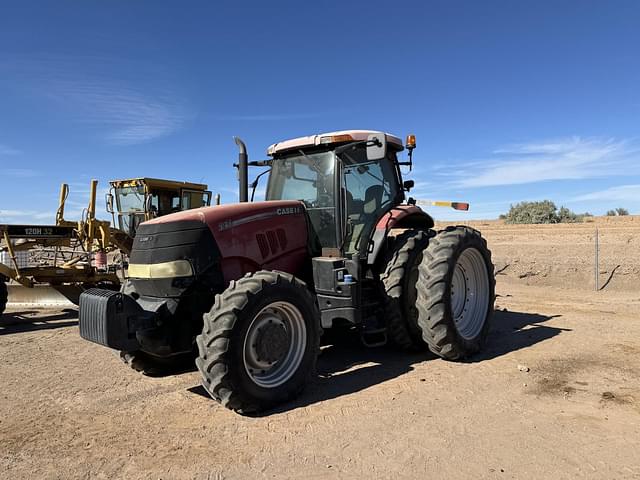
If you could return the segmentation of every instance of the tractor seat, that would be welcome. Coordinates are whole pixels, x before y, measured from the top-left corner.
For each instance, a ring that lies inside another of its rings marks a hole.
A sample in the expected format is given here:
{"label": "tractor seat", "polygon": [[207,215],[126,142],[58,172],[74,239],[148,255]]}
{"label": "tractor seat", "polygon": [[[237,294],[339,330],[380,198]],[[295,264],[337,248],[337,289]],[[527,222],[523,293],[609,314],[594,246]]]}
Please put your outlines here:
{"label": "tractor seat", "polygon": [[365,192],[364,208],[363,209],[365,215],[375,215],[380,208],[382,203],[382,199],[384,194],[384,190],[383,186],[379,185],[373,185],[368,188]]}
{"label": "tractor seat", "polygon": [[346,213],[349,218],[354,217],[356,218],[364,212],[364,202],[361,200],[354,200],[353,195],[347,189],[346,194]]}
{"label": "tractor seat", "polygon": [[[358,202],[359,212],[355,212],[356,202],[352,200],[351,194],[347,191],[347,206],[348,216],[353,226],[353,230],[348,242],[348,251],[353,253],[358,251],[361,247],[361,243],[363,234],[368,234],[378,216],[378,212],[382,204],[382,200],[384,193],[384,187],[377,185],[372,185],[365,192],[365,200]],[[351,203],[353,207],[349,208],[349,199],[351,199]]]}

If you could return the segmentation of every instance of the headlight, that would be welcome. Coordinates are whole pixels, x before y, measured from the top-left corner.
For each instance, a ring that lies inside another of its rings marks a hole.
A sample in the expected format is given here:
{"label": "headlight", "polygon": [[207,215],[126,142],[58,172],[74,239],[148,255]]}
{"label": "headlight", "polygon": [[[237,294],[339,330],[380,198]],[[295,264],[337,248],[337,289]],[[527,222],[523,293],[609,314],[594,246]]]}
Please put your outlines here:
{"label": "headlight", "polygon": [[172,261],[154,264],[129,264],[128,269],[128,275],[133,278],[150,279],[158,279],[184,277],[188,277],[193,275],[193,270],[189,260],[176,260]]}

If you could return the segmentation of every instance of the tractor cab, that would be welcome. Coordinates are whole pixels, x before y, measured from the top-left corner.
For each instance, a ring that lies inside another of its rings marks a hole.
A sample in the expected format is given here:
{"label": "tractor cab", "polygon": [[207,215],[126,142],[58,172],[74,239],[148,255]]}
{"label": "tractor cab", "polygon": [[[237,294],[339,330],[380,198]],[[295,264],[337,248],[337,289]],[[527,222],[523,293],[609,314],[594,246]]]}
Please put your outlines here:
{"label": "tractor cab", "polygon": [[[427,228],[433,226],[432,218],[415,206],[403,205],[406,191],[412,186],[412,182],[403,183],[400,165],[411,165],[411,157],[416,137],[408,136],[409,162],[400,162],[397,155],[405,148],[399,138],[382,132],[359,130],[350,130],[298,138],[269,146],[268,154],[273,158],[265,163],[271,167],[265,201],[297,200],[303,203],[309,225],[309,243],[311,254],[311,268],[321,316],[321,323],[324,328],[345,321],[351,324],[368,324],[367,331],[382,334],[368,343],[385,343],[386,337],[383,328],[378,328],[378,306],[374,301],[373,308],[365,307],[361,299],[379,297],[378,272],[373,266],[384,248],[395,213],[411,216]],[[345,277],[352,283],[345,285]]]}
{"label": "tractor cab", "polygon": [[[334,252],[333,256],[362,257],[369,253],[370,244],[369,239],[373,229],[383,215],[404,200],[404,190],[397,153],[404,149],[401,139],[381,132],[361,131],[345,131],[300,138],[272,145],[269,150],[271,170],[265,200],[299,200],[303,202],[323,253]],[[411,152],[416,143],[409,143],[408,147]]]}
{"label": "tractor cab", "polygon": [[114,224],[121,230],[133,237],[139,224],[144,221],[176,212],[210,205],[211,199],[211,192],[207,190],[207,185],[185,182],[148,178],[134,178],[136,179],[116,180],[110,182],[111,187],[109,192],[106,196],[107,211],[114,217]]}

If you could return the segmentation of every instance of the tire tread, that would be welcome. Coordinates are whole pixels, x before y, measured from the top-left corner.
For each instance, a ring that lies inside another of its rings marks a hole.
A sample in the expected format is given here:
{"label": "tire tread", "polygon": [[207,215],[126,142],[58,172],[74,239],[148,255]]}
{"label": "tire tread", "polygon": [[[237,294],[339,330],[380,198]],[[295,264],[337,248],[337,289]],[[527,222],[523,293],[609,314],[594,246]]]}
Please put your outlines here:
{"label": "tire tread", "polygon": [[412,288],[408,283],[408,277],[411,273],[411,269],[416,267],[419,262],[421,253],[425,250],[433,233],[432,231],[412,230],[406,230],[396,237],[395,241],[386,258],[385,269],[380,276],[386,293],[385,312],[388,336],[396,346],[407,351],[420,348],[423,344],[420,332],[416,325],[411,325],[411,306],[406,298],[408,289]]}
{"label": "tire tread", "polygon": [[[235,384],[230,374],[232,358],[231,339],[238,320],[238,315],[249,303],[252,298],[260,295],[266,286],[287,284],[296,289],[298,294],[311,304],[315,305],[315,299],[304,282],[287,273],[276,271],[259,271],[248,274],[236,281],[232,281],[226,290],[217,295],[212,309],[203,316],[204,324],[202,333],[196,339],[199,355],[196,359],[196,365],[201,374],[203,386],[211,396],[225,407],[240,413],[253,413],[273,406],[272,402],[256,400]],[[321,334],[321,328],[317,317],[315,323],[317,330],[313,368],[307,372],[307,376],[311,376],[315,369],[315,359],[319,350],[319,341]],[[284,402],[296,396],[303,390],[306,381],[287,392]]]}
{"label": "tire tread", "polygon": [[[419,283],[417,290],[418,323],[422,332],[422,337],[433,353],[448,360],[460,360],[478,351],[484,342],[492,315],[495,296],[495,286],[494,269],[491,259],[491,253],[479,231],[467,226],[452,226],[438,232],[430,241],[419,267]],[[469,246],[479,249],[485,260],[489,279],[490,299],[489,311],[478,342],[471,346],[459,337],[450,312],[450,274],[455,267],[459,254]]]}

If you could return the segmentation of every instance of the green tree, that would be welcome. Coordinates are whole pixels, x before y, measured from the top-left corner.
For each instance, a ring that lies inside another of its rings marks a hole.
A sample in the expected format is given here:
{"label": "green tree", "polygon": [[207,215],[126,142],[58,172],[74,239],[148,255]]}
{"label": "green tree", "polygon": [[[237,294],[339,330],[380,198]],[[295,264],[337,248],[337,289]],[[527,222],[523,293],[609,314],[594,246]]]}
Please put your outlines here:
{"label": "green tree", "polygon": [[564,206],[559,209],[558,214],[558,219],[560,223],[576,223],[579,219],[579,216]]}
{"label": "green tree", "polygon": [[616,213],[620,216],[624,216],[629,215],[629,211],[626,209],[621,207],[615,209]]}
{"label": "green tree", "polygon": [[500,216],[500,218],[505,220],[505,223],[516,224],[543,224],[583,222],[586,217],[593,216],[588,212],[578,214],[563,206],[558,210],[554,202],[547,200],[542,201],[528,202],[521,202],[511,206],[508,213]]}
{"label": "green tree", "polygon": [[511,206],[509,211],[506,215],[506,223],[515,224],[539,224],[558,223],[559,219],[555,204],[549,200],[532,202],[521,202]]}

